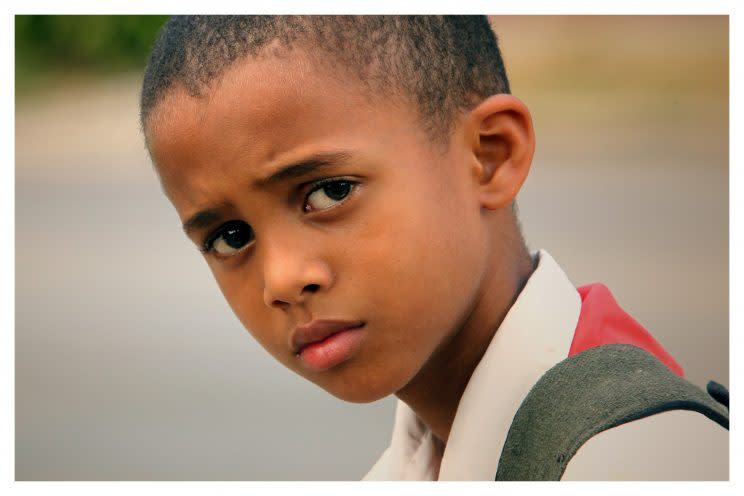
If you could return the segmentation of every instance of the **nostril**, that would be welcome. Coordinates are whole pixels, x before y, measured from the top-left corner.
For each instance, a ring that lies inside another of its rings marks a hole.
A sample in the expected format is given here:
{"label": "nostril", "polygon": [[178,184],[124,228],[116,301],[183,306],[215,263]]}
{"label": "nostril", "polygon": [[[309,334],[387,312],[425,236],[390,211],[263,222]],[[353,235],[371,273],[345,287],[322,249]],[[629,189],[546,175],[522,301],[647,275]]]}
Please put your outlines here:
{"label": "nostril", "polygon": [[307,291],[313,293],[317,292],[319,289],[320,288],[318,284],[310,284],[305,286],[303,291]]}

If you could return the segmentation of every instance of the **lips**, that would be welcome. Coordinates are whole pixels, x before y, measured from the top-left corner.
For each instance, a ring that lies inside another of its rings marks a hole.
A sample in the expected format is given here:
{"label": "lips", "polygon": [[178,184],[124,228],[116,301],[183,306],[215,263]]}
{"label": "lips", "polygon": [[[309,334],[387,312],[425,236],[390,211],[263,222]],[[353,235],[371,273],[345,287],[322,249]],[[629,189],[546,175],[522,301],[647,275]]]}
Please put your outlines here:
{"label": "lips", "polygon": [[290,337],[291,345],[292,349],[295,354],[299,354],[303,348],[313,343],[322,341],[332,335],[344,331],[359,328],[365,325],[363,321],[322,320],[321,320],[314,320],[309,323],[295,328]]}

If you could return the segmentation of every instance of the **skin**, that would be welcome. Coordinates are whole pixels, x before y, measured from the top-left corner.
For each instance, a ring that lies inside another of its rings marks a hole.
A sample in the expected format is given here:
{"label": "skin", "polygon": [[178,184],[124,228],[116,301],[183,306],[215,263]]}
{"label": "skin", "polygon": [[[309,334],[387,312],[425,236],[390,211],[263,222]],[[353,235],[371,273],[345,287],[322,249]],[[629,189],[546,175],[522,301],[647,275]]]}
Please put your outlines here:
{"label": "skin", "polygon": [[[280,58],[268,56],[237,61],[200,97],[193,97],[179,85],[171,88],[150,115],[146,128],[147,143],[165,192],[183,223],[201,210],[214,209],[209,225],[186,232],[196,246],[227,221],[240,220],[250,225],[256,238],[231,256],[205,252],[205,258],[231,308],[256,340],[283,365],[343,400],[368,403],[394,393],[408,404],[441,441],[446,441],[463,390],[503,318],[534,268],[520,235],[510,206],[528,173],[535,145],[530,113],[517,98],[497,94],[457,117],[446,146],[432,143],[421,127],[413,106],[398,99],[370,99],[358,83],[322,73],[300,49]],[[294,327],[317,319],[364,320],[362,345],[349,360],[324,371],[309,370],[292,351],[288,338]],[[267,186],[256,183],[279,169],[320,153],[346,153],[342,162]],[[315,180],[339,177],[355,183],[349,194],[338,202],[320,190],[306,200]]]}

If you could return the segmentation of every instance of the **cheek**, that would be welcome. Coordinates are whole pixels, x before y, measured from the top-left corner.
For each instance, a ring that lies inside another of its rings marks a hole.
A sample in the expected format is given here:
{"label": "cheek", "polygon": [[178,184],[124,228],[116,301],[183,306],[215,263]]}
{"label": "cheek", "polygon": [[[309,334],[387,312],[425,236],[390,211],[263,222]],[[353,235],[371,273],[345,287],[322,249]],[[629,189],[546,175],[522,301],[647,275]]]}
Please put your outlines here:
{"label": "cheek", "polygon": [[369,227],[363,235],[365,260],[357,260],[359,272],[365,275],[365,285],[369,290],[367,307],[384,315],[395,328],[405,328],[405,334],[412,339],[419,337],[435,340],[446,334],[469,307],[479,283],[483,261],[482,231],[478,211],[468,212],[464,203],[455,198],[445,204],[429,191],[437,191],[428,186],[419,194],[409,191],[404,199],[392,198],[389,204],[417,205],[415,209],[408,209],[404,212],[389,206],[378,209],[376,217],[385,221]]}
{"label": "cheek", "polygon": [[271,332],[272,329],[278,329],[280,324],[276,320],[269,308],[264,304],[261,289],[254,274],[247,270],[242,269],[227,271],[222,270],[218,267],[211,267],[216,280],[225,299],[246,330],[258,341],[260,345],[276,356],[278,350],[282,345],[279,332]]}
{"label": "cheek", "polygon": [[342,398],[352,401],[372,401],[399,390],[413,378],[436,350],[457,328],[465,313],[471,309],[479,284],[480,268],[483,260],[478,228],[472,220],[464,222],[456,213],[448,214],[433,207],[402,215],[396,210],[383,207],[376,211],[376,218],[385,222],[370,224],[354,233],[361,242],[347,255],[338,293],[345,303],[353,303],[355,308],[364,313],[359,316],[369,319],[371,338],[368,342],[364,360],[348,370],[349,374],[340,377],[327,389]]}

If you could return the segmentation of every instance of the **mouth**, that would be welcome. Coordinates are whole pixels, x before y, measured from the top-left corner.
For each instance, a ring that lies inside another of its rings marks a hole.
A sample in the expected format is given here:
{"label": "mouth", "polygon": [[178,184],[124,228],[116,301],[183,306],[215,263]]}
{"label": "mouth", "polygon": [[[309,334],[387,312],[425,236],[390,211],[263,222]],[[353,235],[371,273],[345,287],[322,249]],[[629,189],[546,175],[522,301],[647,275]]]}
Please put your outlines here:
{"label": "mouth", "polygon": [[295,355],[299,357],[304,366],[312,370],[319,371],[326,370],[349,359],[362,344],[366,336],[364,329],[365,323],[361,321],[315,320],[307,324],[295,328],[291,335],[291,346]]}

